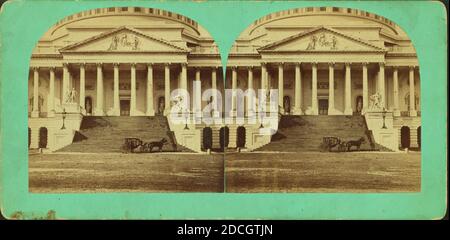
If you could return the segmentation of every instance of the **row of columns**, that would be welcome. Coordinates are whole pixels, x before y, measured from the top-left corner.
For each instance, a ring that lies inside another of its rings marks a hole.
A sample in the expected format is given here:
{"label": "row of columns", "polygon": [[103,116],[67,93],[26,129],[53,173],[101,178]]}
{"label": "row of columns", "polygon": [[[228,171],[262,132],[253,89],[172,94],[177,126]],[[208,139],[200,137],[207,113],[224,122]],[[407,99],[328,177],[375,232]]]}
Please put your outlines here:
{"label": "row of columns", "polygon": [[[303,114],[300,107],[301,105],[302,94],[301,63],[295,63],[295,86],[293,114],[298,115]],[[97,93],[96,110],[93,114],[101,116],[104,115],[104,104],[103,69],[100,62],[97,66]],[[146,115],[153,116],[155,112],[153,105],[153,64],[147,64],[147,70]],[[351,63],[345,63],[345,81],[344,114],[349,115],[353,113],[351,106]],[[32,117],[39,117],[39,94],[38,90],[39,80],[39,67],[33,67],[33,84],[34,82]],[[119,63],[114,63],[114,96],[113,100],[114,114],[120,115],[119,82]],[[409,108],[410,116],[417,116],[415,104],[414,67],[409,67],[409,81],[410,101]],[[317,63],[312,63],[312,114],[318,114],[317,97]],[[136,65],[134,62],[131,66],[131,89],[130,114],[133,115],[136,111]],[[54,115],[55,75],[55,67],[50,67],[49,102],[49,116]],[[334,63],[329,63],[329,114],[333,114],[334,108]],[[164,64],[165,99],[166,113],[170,110],[170,64]],[[394,115],[400,115],[399,108],[399,102],[398,67],[393,68]],[[367,63],[362,63],[363,81],[363,109],[368,109],[368,78]],[[377,90],[382,96],[383,102],[385,105],[385,67],[382,62],[379,66]],[[84,108],[85,98],[85,64],[80,64],[80,85],[79,102],[81,107]],[[284,64],[280,63],[278,66],[278,75],[279,105],[282,105],[284,93]],[[62,82],[63,94],[66,94],[69,90],[69,75],[68,64],[63,64],[63,78]],[[181,77],[180,88],[187,90],[187,63],[181,63]],[[261,85],[263,89],[268,89],[268,76],[267,67],[264,62],[261,66]],[[211,76],[213,89],[217,89],[217,67],[213,67]],[[237,68],[232,66],[232,89],[237,89]],[[253,88],[253,67],[248,67],[248,88]],[[200,69],[196,67],[195,80],[201,80]],[[232,109],[236,110],[236,99],[233,94],[232,103]],[[199,92],[195,96],[202,96]],[[199,109],[193,109],[194,112]]]}

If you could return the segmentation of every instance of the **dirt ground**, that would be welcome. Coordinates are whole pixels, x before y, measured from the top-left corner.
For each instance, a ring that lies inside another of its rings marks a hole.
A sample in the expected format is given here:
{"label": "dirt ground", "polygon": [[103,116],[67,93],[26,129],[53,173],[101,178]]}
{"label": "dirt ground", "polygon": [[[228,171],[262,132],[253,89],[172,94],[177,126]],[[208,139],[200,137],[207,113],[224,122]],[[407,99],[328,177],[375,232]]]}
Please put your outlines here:
{"label": "dirt ground", "polygon": [[420,191],[420,153],[374,153],[366,152],[344,153],[269,153],[231,154],[226,156],[226,192],[413,192]]}
{"label": "dirt ground", "polygon": [[61,193],[74,192],[223,192],[223,155],[182,154],[121,154],[110,153],[108,154],[41,154],[29,155],[29,192],[57,192]]}
{"label": "dirt ground", "polygon": [[224,192],[224,180],[227,192],[383,192],[413,192],[420,191],[420,153],[375,153],[371,152],[333,153],[306,152],[302,153],[252,153],[233,153],[225,155],[225,175],[224,171],[224,157],[220,154],[125,154],[114,153],[104,154],[29,154],[29,192],[73,193],[78,192]]}

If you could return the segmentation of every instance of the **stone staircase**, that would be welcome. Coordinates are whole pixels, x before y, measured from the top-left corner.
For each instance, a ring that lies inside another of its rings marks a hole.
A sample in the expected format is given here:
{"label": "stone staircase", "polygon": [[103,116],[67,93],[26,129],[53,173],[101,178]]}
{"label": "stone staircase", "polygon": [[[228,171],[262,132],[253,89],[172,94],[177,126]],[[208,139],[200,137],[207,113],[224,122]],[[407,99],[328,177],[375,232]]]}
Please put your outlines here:
{"label": "stone staircase", "polygon": [[[320,116],[281,116],[277,133],[273,135],[270,143],[256,150],[259,151],[282,151],[291,152],[314,151],[320,151],[320,146],[325,136],[332,136],[340,138],[344,140],[356,140],[363,136],[366,141],[362,144],[360,150],[362,151],[379,150],[379,146],[373,142],[370,132],[368,130],[363,116]],[[333,148],[335,151],[337,148]]]}
{"label": "stone staircase", "polygon": [[168,144],[163,145],[163,151],[191,151],[177,144],[173,132],[170,131],[167,118],[162,116],[148,117],[137,117],[121,116],[109,117],[85,116],[81,122],[80,131],[77,131],[72,144],[57,151],[62,152],[122,152],[121,147],[125,138],[130,137],[138,138],[146,142],[151,141],[160,141],[163,137],[168,140]]}

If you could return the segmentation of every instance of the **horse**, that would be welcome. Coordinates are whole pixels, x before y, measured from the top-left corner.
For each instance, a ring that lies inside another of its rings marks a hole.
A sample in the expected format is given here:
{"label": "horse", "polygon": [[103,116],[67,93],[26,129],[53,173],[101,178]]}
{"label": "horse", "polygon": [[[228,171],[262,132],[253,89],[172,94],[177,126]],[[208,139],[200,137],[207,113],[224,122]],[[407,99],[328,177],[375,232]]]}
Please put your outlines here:
{"label": "horse", "polygon": [[143,141],[137,138],[125,138],[124,141],[124,145],[123,143],[122,147],[125,152],[131,152],[133,153],[135,149],[143,144]]}
{"label": "horse", "polygon": [[167,142],[168,141],[164,138],[163,138],[159,141],[147,142],[143,144],[143,151],[146,152],[152,152],[153,148],[157,147],[159,150],[159,152],[161,152],[163,147]]}
{"label": "horse", "polygon": [[347,141],[346,144],[347,151],[351,151],[350,150],[352,146],[356,146],[358,151],[360,150],[360,148],[361,144],[365,142],[365,138],[363,137],[362,137],[357,140],[355,140]]}

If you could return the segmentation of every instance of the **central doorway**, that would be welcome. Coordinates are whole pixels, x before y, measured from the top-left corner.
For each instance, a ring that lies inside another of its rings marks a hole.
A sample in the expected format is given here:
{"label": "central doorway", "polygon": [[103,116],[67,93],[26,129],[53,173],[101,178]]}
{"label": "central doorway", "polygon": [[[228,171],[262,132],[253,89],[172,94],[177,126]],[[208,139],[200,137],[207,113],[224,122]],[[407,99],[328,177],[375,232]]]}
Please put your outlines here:
{"label": "central doorway", "polygon": [[319,115],[328,115],[328,103],[329,105],[328,99],[322,98],[324,99],[318,99],[319,111]]}
{"label": "central doorway", "polygon": [[120,102],[120,116],[130,116],[130,100],[128,99],[121,99]]}

